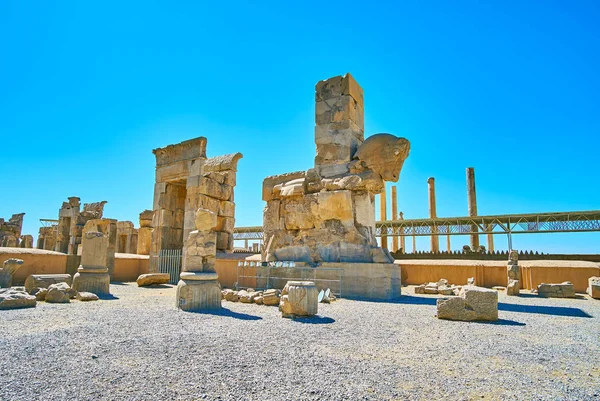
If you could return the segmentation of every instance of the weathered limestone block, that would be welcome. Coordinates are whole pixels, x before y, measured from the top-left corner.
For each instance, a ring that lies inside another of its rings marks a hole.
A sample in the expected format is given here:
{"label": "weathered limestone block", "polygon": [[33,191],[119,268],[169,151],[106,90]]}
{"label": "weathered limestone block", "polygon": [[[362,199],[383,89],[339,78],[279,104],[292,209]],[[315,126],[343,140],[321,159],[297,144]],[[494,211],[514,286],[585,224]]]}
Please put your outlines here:
{"label": "weathered limestone block", "polygon": [[520,290],[521,284],[520,280],[510,279],[509,278],[508,286],[507,284],[506,290],[507,295],[512,296],[516,296],[520,295]]}
{"label": "weathered limestone block", "polygon": [[36,296],[31,295],[24,291],[11,288],[0,288],[0,310],[11,309],[34,307],[36,306]]}
{"label": "weathered limestone block", "polygon": [[575,298],[576,296],[573,284],[567,281],[560,284],[547,284],[543,283],[537,286],[537,291],[538,295],[542,297],[565,298]]}
{"label": "weathered limestone block", "polygon": [[[83,248],[81,264],[73,278],[72,288],[76,291],[81,292],[90,292],[100,295],[105,295],[110,293],[110,278],[109,271],[107,266],[110,262],[111,252],[114,259],[114,249],[111,250],[110,242],[111,234],[107,234],[97,231],[86,231],[82,243]],[[99,224],[102,221],[96,220]],[[107,225],[112,222],[106,222]]]}
{"label": "weathered limestone block", "polygon": [[[198,191],[201,193],[220,200],[231,200],[233,192],[233,187],[224,183],[220,183],[209,177],[206,174],[202,176],[189,177],[187,181],[187,186],[193,186],[198,187]],[[194,183],[189,181],[194,180]]]}
{"label": "weathered limestone block", "polygon": [[600,277],[590,277],[588,280],[588,287],[587,292],[590,296],[591,297],[596,299],[600,299]]}
{"label": "weathered limestone block", "polygon": [[167,273],[149,273],[147,274],[142,274],[137,278],[136,282],[139,287],[150,286],[155,285],[168,284],[170,280],[170,275]]}
{"label": "weathered limestone block", "polygon": [[218,211],[218,215],[222,217],[229,217],[233,218],[235,215],[235,203],[231,201],[220,201],[219,204]]}
{"label": "weathered limestone block", "polygon": [[233,217],[223,217],[219,216],[217,219],[217,223],[216,230],[221,232],[232,233],[233,233],[234,230],[235,220]]}
{"label": "weathered limestone block", "polygon": [[180,278],[182,279],[178,282],[176,299],[177,301],[176,307],[185,311],[198,311],[216,309],[221,309],[221,287],[217,280],[218,277],[216,273],[188,272],[182,272]]}
{"label": "weathered limestone block", "polygon": [[95,294],[88,292],[78,292],[76,296],[76,299],[83,302],[94,301],[99,300],[99,297]]}
{"label": "weathered limestone block", "polygon": [[494,321],[498,319],[498,293],[494,290],[473,286],[465,286],[461,291],[459,297],[447,298],[442,298],[437,300],[437,317],[441,319],[469,321],[479,320],[488,321]]}
{"label": "weathered limestone block", "polygon": [[72,282],[72,277],[68,274],[42,274],[38,275],[30,275],[26,278],[25,282],[25,286],[26,290],[30,294],[38,289],[43,288],[47,288],[51,285],[63,282],[70,286]]}
{"label": "weathered limestone block", "polygon": [[70,291],[71,289],[67,283],[61,282],[62,283],[53,284],[48,287],[48,291],[45,297],[45,301],[49,303],[69,303],[71,296]]}
{"label": "weathered limestone block", "polygon": [[33,236],[31,235],[22,235],[21,238],[20,247],[23,248],[33,248]]}
{"label": "weathered limestone block", "polygon": [[280,306],[280,310],[282,313],[282,317],[292,318],[297,317],[312,316],[318,313],[318,291],[314,283],[309,281],[288,281],[281,294]]}
{"label": "weathered limestone block", "polygon": [[267,202],[274,198],[273,194],[275,186],[297,179],[305,177],[306,173],[305,171],[300,171],[296,172],[288,173],[285,174],[267,177],[263,180],[262,199]]}
{"label": "weathered limestone block", "polygon": [[23,260],[14,258],[9,258],[3,262],[3,266],[0,270],[0,288],[8,288],[12,286],[13,276],[16,271],[23,265]]}
{"label": "weathered limestone block", "polygon": [[399,138],[393,135],[387,134],[376,134],[366,139],[357,151],[355,155],[355,159],[359,160],[365,168],[373,171],[383,178],[384,181],[389,181],[396,182],[399,178],[401,169],[406,158],[408,157],[410,149],[410,142],[404,138]]}
{"label": "weathered limestone block", "polygon": [[47,295],[48,289],[46,288],[37,288],[35,292],[36,293],[30,294],[35,296],[37,301],[45,301],[46,293]]}
{"label": "weathered limestone block", "polygon": [[278,306],[280,302],[280,291],[276,289],[269,289],[265,291],[264,291],[262,296],[263,298],[263,303],[264,305],[273,306]]}

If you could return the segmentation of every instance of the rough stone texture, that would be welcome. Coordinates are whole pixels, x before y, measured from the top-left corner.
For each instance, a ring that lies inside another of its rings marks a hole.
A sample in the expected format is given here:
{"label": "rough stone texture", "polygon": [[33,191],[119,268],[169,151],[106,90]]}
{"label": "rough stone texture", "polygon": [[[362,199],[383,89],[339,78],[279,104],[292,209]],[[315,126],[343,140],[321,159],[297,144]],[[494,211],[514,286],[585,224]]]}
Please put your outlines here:
{"label": "rough stone texture", "polygon": [[3,262],[3,266],[0,270],[0,288],[8,288],[12,286],[13,276],[16,271],[23,265],[23,260],[14,258],[9,258]]}
{"label": "rough stone texture", "polygon": [[217,280],[218,276],[215,271],[217,233],[215,229],[218,223],[218,214],[208,209],[200,208],[195,211],[194,222],[196,230],[190,232],[185,244],[184,251],[183,267],[177,287],[177,307],[186,311],[201,311],[221,308],[221,301],[222,297],[220,285]]}
{"label": "rough stone texture", "polygon": [[23,248],[33,248],[33,236],[31,235],[23,235],[21,236],[20,247]]}
{"label": "rough stone texture", "polygon": [[494,321],[498,319],[498,293],[493,290],[469,285],[464,287],[461,291],[459,297],[447,298],[442,298],[437,300],[437,317],[440,319],[470,321],[480,320],[485,321]]}
{"label": "rough stone texture", "polygon": [[98,231],[87,231],[88,225],[84,230],[85,232],[82,244],[83,250],[81,261],[81,265],[73,278],[72,288],[79,292],[90,292],[100,295],[106,295],[110,293],[110,278],[108,266],[112,257],[114,265],[114,248],[111,244],[116,223],[114,220],[105,221],[97,220],[87,222],[94,227],[99,227],[104,228],[105,233]]}
{"label": "rough stone texture", "polygon": [[36,306],[36,297],[29,294],[25,291],[12,288],[2,288],[0,291],[0,310],[7,309],[14,309],[34,307]]}
{"label": "rough stone texture", "polygon": [[83,204],[83,211],[80,210],[80,198],[76,197],[69,197],[67,202],[63,202],[61,209],[59,211],[59,222],[57,228],[56,241],[54,250],[71,255],[77,255],[82,241],[84,229],[88,221],[102,218],[104,205],[108,202],[105,201]]}
{"label": "rough stone texture", "polygon": [[266,246],[264,261],[289,261],[314,263],[327,262],[377,263],[393,263],[391,256],[379,249],[375,238],[374,195],[380,193],[384,187],[384,181],[397,181],[404,161],[409,154],[410,144],[406,139],[387,134],[376,134],[364,141],[362,90],[351,75],[347,74],[316,83],[316,115],[315,140],[317,152],[314,167],[305,172],[285,174],[266,178],[263,183],[263,198],[267,203],[263,217],[263,226]]}
{"label": "rough stone texture", "polygon": [[46,288],[36,288],[35,291],[35,293],[31,294],[35,296],[37,301],[45,301],[46,295],[48,291],[48,289]]}
{"label": "rough stone texture", "polygon": [[517,296],[520,295],[520,291],[521,283],[519,280],[509,279],[508,286],[507,284],[506,290],[507,295],[513,296]]}
{"label": "rough stone texture", "polygon": [[588,280],[589,285],[588,286],[587,292],[591,297],[596,299],[600,299],[600,277],[590,277]]}
{"label": "rough stone texture", "polygon": [[547,284],[543,283],[537,286],[537,291],[538,295],[542,297],[559,298],[575,298],[576,294],[574,290],[573,284],[567,281],[560,284]]}
{"label": "rough stone texture", "polygon": [[150,254],[155,255],[164,249],[183,249],[190,232],[195,230],[195,213],[199,208],[214,211],[222,224],[216,230],[219,235],[218,249],[225,252],[233,250],[233,229],[235,213],[234,206],[234,188],[236,184],[237,163],[242,157],[242,153],[237,153],[210,158],[206,158],[206,138],[201,137],[153,150],[156,157],[156,179],[154,197],[152,228],[153,226]]}
{"label": "rough stone texture", "polygon": [[142,287],[147,286],[166,284],[168,284],[170,280],[170,275],[167,273],[149,273],[147,274],[143,274],[138,277],[136,281],[138,286]]}
{"label": "rough stone texture", "polygon": [[280,291],[275,289],[270,289],[263,292],[262,299],[263,304],[269,306],[278,306],[280,303]]}
{"label": "rough stone texture", "polygon": [[284,288],[281,294],[280,306],[280,310],[282,313],[282,317],[290,318],[299,317],[304,317],[316,315],[318,311],[318,290],[313,282],[305,281],[289,281]]}
{"label": "rough stone texture", "polygon": [[21,235],[23,220],[25,213],[21,213],[17,214],[13,214],[6,222],[4,218],[0,218],[0,247],[15,247],[19,246],[19,242]]}
{"label": "rough stone texture", "polygon": [[51,285],[63,282],[70,286],[72,282],[72,277],[68,274],[39,274],[34,275],[30,275],[26,278],[25,283],[26,292],[31,293],[38,290],[36,289],[47,288]]}
{"label": "rough stone texture", "polygon": [[62,282],[57,284],[53,284],[49,286],[45,297],[45,301],[49,303],[69,303],[71,298],[70,293],[70,288],[67,283]]}
{"label": "rough stone texture", "polygon": [[76,296],[76,299],[80,301],[86,302],[90,301],[94,301],[99,300],[99,297],[95,294],[88,292],[78,292]]}

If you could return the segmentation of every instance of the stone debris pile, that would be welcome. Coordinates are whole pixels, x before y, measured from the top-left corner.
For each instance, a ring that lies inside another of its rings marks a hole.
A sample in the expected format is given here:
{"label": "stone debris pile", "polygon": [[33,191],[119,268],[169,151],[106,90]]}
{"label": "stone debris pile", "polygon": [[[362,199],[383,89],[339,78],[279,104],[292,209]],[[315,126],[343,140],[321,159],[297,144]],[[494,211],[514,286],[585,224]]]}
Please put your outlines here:
{"label": "stone debris pile", "polygon": [[537,292],[539,296],[543,297],[552,298],[575,298],[576,296],[573,284],[568,281],[558,284],[549,284],[543,283],[538,285],[537,289],[531,292]]}
{"label": "stone debris pile", "polygon": [[222,299],[232,302],[251,303],[259,305],[278,306],[280,302],[281,291],[276,289],[268,289],[264,291],[257,291],[252,288],[248,288],[237,291],[230,289],[226,289],[222,290]]}
{"label": "stone debris pile", "polygon": [[453,284],[449,284],[447,279],[442,279],[437,282],[431,282],[420,285],[415,287],[415,294],[438,294],[450,296],[450,295],[454,295],[458,296],[463,286],[458,286]]}
{"label": "stone debris pile", "polygon": [[[80,301],[92,301],[100,299],[96,294],[88,292],[78,292],[71,287],[67,282],[59,282],[57,283],[52,283],[46,287],[30,287],[32,288],[20,287],[4,288],[0,289],[0,309],[13,309],[35,307],[38,302],[44,301],[48,303],[70,303],[71,299],[76,299]],[[36,282],[43,285],[43,281]]]}
{"label": "stone debris pile", "polygon": [[27,293],[23,287],[16,287],[14,288],[0,288],[0,310],[7,309],[13,309],[35,307],[36,305],[36,297],[31,295]]}

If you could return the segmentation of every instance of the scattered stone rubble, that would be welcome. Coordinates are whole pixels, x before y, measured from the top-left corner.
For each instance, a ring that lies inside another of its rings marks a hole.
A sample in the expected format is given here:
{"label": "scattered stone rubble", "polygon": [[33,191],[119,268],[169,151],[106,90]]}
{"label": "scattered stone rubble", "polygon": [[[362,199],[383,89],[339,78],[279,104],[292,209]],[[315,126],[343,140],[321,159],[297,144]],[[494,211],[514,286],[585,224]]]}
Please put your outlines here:
{"label": "scattered stone rubble", "polygon": [[[0,309],[13,309],[35,307],[38,301],[44,301],[48,303],[70,303],[70,299],[76,299],[80,301],[91,301],[99,299],[97,295],[89,292],[77,292],[66,282],[58,282],[56,283],[50,283],[47,288],[31,287],[28,289],[25,287],[20,287],[4,288],[0,289]],[[42,285],[48,282],[38,282]]]}
{"label": "scattered stone rubble", "polygon": [[446,298],[441,298],[437,300],[437,317],[441,319],[465,321],[494,321],[498,320],[498,293],[494,290],[471,285],[467,285],[462,288],[458,297]]}
{"label": "scattered stone rubble", "polygon": [[136,281],[138,286],[142,287],[155,285],[168,284],[170,280],[170,275],[167,273],[149,273],[147,274],[143,274],[138,277]]}
{"label": "scattered stone rubble", "polygon": [[226,289],[222,290],[222,299],[232,302],[253,303],[259,305],[278,306],[280,302],[280,297],[281,291],[276,289],[268,289],[264,291],[256,291],[252,288],[248,288],[237,291],[230,289]]}
{"label": "scattered stone rubble", "polygon": [[0,310],[7,309],[16,309],[21,308],[36,307],[36,297],[28,294],[23,287],[18,287],[14,288],[0,288]]}
{"label": "scattered stone rubble", "polygon": [[431,282],[420,285],[415,287],[415,294],[430,294],[453,295],[458,295],[463,287],[452,284],[448,284],[448,280],[442,278],[442,279],[437,282]]}
{"label": "scattered stone rubble", "polygon": [[575,298],[576,296],[573,284],[568,281],[558,284],[549,284],[543,283],[538,285],[537,289],[532,292],[537,292],[539,296],[543,297],[552,298]]}
{"label": "scattered stone rubble", "polygon": [[600,277],[590,277],[588,280],[588,287],[587,292],[590,296],[591,297],[596,299],[600,299]]}

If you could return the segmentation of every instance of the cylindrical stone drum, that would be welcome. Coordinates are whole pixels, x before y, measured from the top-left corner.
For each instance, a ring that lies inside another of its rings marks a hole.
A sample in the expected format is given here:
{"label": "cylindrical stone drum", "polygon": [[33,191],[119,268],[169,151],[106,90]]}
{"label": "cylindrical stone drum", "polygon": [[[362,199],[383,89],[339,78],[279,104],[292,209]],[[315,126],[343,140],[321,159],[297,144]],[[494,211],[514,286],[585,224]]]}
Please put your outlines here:
{"label": "cylindrical stone drum", "polygon": [[318,311],[318,291],[314,283],[309,281],[288,281],[282,292],[280,308],[283,317],[310,316],[316,315]]}

